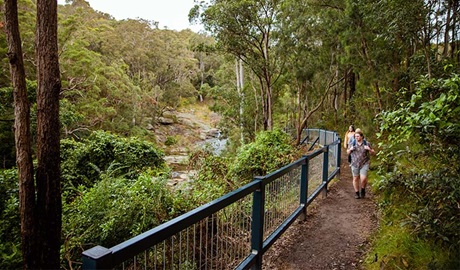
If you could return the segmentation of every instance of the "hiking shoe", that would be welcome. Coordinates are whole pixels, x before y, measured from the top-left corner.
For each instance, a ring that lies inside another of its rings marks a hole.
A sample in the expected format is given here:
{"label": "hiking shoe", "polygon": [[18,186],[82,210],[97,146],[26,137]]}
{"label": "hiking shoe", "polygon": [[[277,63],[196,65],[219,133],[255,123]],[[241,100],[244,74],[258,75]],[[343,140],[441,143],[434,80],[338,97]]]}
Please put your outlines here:
{"label": "hiking shoe", "polygon": [[360,199],[360,196],[359,192],[356,192],[355,197],[355,199]]}
{"label": "hiking shoe", "polygon": [[361,191],[360,195],[363,199],[365,196],[365,194],[366,192],[364,188],[362,188]]}

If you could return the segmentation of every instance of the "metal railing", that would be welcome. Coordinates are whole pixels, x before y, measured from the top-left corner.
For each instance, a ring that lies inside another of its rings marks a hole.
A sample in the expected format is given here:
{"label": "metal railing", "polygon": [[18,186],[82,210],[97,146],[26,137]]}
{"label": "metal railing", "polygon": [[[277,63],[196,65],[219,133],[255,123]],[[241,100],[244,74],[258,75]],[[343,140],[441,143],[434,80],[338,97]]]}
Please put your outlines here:
{"label": "metal railing", "polygon": [[262,269],[263,255],[269,248],[298,217],[305,219],[308,205],[320,194],[327,195],[327,184],[340,172],[340,139],[336,133],[323,130],[311,130],[310,134],[315,134],[324,145],[315,151],[284,167],[263,177],[257,177],[250,183],[221,197],[111,248],[97,246],[82,252],[83,269],[250,269]]}

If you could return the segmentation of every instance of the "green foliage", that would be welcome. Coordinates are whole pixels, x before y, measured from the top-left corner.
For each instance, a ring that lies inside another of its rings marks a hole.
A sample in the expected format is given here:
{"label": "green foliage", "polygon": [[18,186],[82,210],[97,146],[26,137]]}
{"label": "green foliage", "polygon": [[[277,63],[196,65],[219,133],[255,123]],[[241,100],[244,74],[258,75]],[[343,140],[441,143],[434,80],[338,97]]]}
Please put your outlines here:
{"label": "green foliage", "polygon": [[198,150],[190,154],[189,161],[190,159],[189,166],[192,168],[199,168],[193,180],[189,183],[192,194],[190,200],[196,205],[201,205],[214,199],[218,198],[235,189],[236,184],[228,181],[227,177],[228,169],[231,162],[228,158],[213,155],[211,151],[205,150]]}
{"label": "green foliage", "polygon": [[[368,252],[366,260],[366,269],[375,270],[384,268],[389,269],[453,269],[459,264],[455,247],[426,234],[423,230],[439,230],[441,236],[454,233],[455,228],[451,227],[444,231],[445,227],[441,223],[448,211],[439,211],[440,217],[426,216],[430,211],[434,204],[431,200],[437,196],[431,192],[444,193],[443,189],[433,186],[442,185],[442,180],[436,179],[432,174],[433,179],[428,179],[431,175],[404,175],[400,173],[392,173],[375,182],[373,186],[380,190],[379,199],[379,205],[381,212],[381,216],[378,233],[374,239],[372,249]],[[432,222],[436,223],[435,227],[429,228]],[[449,226],[459,226],[450,222]],[[420,220],[423,214],[425,220]]]}
{"label": "green foliage", "polygon": [[[393,111],[389,111],[381,113],[381,133],[377,135],[382,138],[387,138],[388,142],[386,146],[387,151],[383,151],[381,155],[385,156],[385,160],[389,160],[390,155],[394,154],[391,150],[392,148],[408,141],[422,145],[427,148],[421,150],[423,154],[431,156],[435,159],[441,159],[442,162],[446,163],[450,160],[456,160],[459,154],[457,141],[460,137],[460,79],[457,74],[453,74],[449,79],[428,79],[425,77],[418,82],[416,91],[411,97],[409,101],[401,100],[399,108]],[[459,170],[458,166],[454,166],[453,170]],[[406,90],[402,89],[401,94],[405,94]]]}
{"label": "green foliage", "polygon": [[[448,253],[440,246],[435,243],[422,239],[416,237],[405,227],[392,223],[396,220],[387,218],[380,223],[379,233],[379,239],[376,239],[371,250],[366,257],[365,262],[365,269],[371,270],[390,269],[390,270],[397,269],[455,269],[455,264],[449,261]],[[390,209],[400,212],[404,205],[398,205]]]}
{"label": "green foliage", "polygon": [[21,243],[20,229],[19,200],[18,194],[19,192],[17,171],[12,169],[10,170],[0,170],[0,237],[2,240],[0,243],[0,269],[18,269],[22,267],[22,259],[20,243]]}
{"label": "green foliage", "polygon": [[[36,1],[26,0],[17,1],[18,11],[18,16],[19,28],[21,32],[21,42],[24,61],[25,74],[30,75],[31,81],[35,76],[36,69],[35,48],[35,43],[34,41],[35,37],[36,15]],[[5,15],[4,0],[0,0],[0,16],[2,19],[2,35],[0,35],[0,78],[0,88],[11,85],[11,82],[9,66],[9,62],[7,58],[8,47],[5,32]]]}
{"label": "green foliage", "polygon": [[60,119],[61,127],[65,135],[74,134],[74,136],[76,132],[71,130],[71,128],[79,125],[84,118],[84,114],[80,112],[75,104],[71,103],[68,99],[64,98],[60,100]]}
{"label": "green foliage", "polygon": [[[460,139],[460,79],[457,74],[452,74],[450,78],[444,79],[432,79],[422,78],[417,84],[417,88],[408,101],[401,100],[399,109],[382,113],[379,138],[381,138],[379,159],[384,165],[381,172],[383,175],[381,181],[376,182],[378,189],[383,190],[383,200],[400,204],[410,202],[410,207],[403,217],[398,217],[399,222],[422,241],[433,242],[443,250],[443,255],[448,257],[439,268],[449,268],[451,263],[459,263],[456,252],[460,249],[460,213],[457,208],[460,200],[460,181],[458,177],[460,170],[458,160],[460,151],[458,143]],[[405,88],[401,94],[405,95]]]}
{"label": "green foliage", "polygon": [[113,177],[125,177],[129,179],[136,179],[146,168],[159,168],[164,166],[163,153],[151,143],[134,137],[130,138],[125,138],[102,131],[98,131],[92,133],[89,137],[81,142],[77,142],[72,139],[66,139],[61,141],[61,155],[62,161],[61,166],[64,189],[68,189],[72,190],[76,188],[80,185],[91,186],[100,179],[102,173],[108,174]]}
{"label": "green foliage", "polygon": [[291,137],[280,129],[275,129],[272,131],[264,131],[257,134],[254,142],[243,146],[239,150],[235,158],[235,162],[231,164],[229,173],[234,181],[241,183],[246,183],[253,180],[253,177],[258,176],[262,176],[274,171],[288,164],[294,160],[295,147],[293,146]]}
{"label": "green foliage", "polygon": [[434,241],[445,247],[452,252],[459,249],[460,243],[460,215],[458,211],[458,202],[460,199],[460,189],[458,179],[458,174],[453,175],[451,170],[447,168],[442,168],[432,171],[426,171],[419,169],[409,172],[388,174],[378,186],[383,192],[384,196],[384,200],[399,201],[398,205],[403,208],[402,204],[410,202],[410,208],[401,220],[401,224],[410,228],[411,232],[422,238],[430,241]]}
{"label": "green foliage", "polygon": [[[62,109],[66,121],[64,122],[65,136],[81,137],[83,132],[102,129],[129,136],[153,136],[145,131],[148,126],[155,124],[156,119],[167,106],[174,107],[180,106],[182,100],[194,100],[200,85],[195,82],[204,75],[212,81],[213,74],[209,70],[208,60],[216,53],[210,52],[205,56],[195,54],[196,41],[215,43],[211,37],[197,34],[187,30],[182,31],[160,30],[154,22],[141,19],[116,21],[107,14],[96,12],[87,3],[79,2],[59,7],[59,26],[60,64],[62,73],[63,97],[70,102]],[[203,74],[199,74],[198,61],[202,62]],[[220,63],[215,61],[212,64],[218,67]]]}
{"label": "green foliage", "polygon": [[288,164],[294,160],[296,155],[296,149],[292,144],[292,138],[281,130],[277,129],[271,131],[265,131],[258,133],[255,141],[239,148],[237,155],[227,156],[216,156],[206,149],[193,152],[189,157],[191,168],[199,168],[194,178],[189,184],[193,190],[191,198],[195,205],[199,205],[221,196],[253,180],[254,176],[263,176]]}
{"label": "green foliage", "polygon": [[172,136],[168,136],[166,139],[165,144],[166,146],[170,146],[175,144],[179,141],[178,140],[177,138]]}
{"label": "green foliage", "polygon": [[63,211],[63,235],[65,242],[62,248],[61,253],[65,259],[67,265],[71,265],[80,258],[82,250],[93,247],[95,243],[106,247],[110,247],[152,228],[168,220],[181,213],[182,209],[173,209],[181,204],[175,203],[175,199],[166,184],[166,178],[159,176],[153,171],[147,171],[140,174],[137,179],[115,178],[104,174],[102,180],[87,190],[83,190],[81,195],[69,204],[64,204]]}

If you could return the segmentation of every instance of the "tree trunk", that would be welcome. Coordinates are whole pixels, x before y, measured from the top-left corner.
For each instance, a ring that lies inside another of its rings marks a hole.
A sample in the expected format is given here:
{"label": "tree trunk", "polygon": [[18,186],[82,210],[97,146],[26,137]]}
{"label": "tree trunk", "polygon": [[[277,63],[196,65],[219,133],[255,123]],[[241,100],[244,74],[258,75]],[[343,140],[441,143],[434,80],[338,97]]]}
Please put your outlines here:
{"label": "tree trunk", "polygon": [[352,69],[350,72],[350,79],[349,83],[350,89],[349,99],[353,99],[352,98],[356,90],[356,75],[354,71]]}
{"label": "tree trunk", "polygon": [[452,33],[451,44],[451,54],[450,56],[452,60],[457,60],[456,57],[458,49],[458,39],[457,41],[458,36],[457,31],[458,27],[457,26],[457,22],[459,6],[459,2],[457,1],[453,1],[452,6],[452,24],[451,29]]}
{"label": "tree trunk", "polygon": [[272,130],[273,128],[273,110],[272,105],[273,107],[272,100],[272,87],[273,86],[269,85],[267,87],[267,130]]}
{"label": "tree trunk", "polygon": [[[344,84],[343,99],[344,106],[348,106],[347,105],[348,99],[348,95],[347,95],[349,80],[350,82],[349,75],[350,73],[348,69],[346,69],[344,73],[345,80]],[[344,112],[344,116],[346,116],[347,110],[347,108],[345,107]]]}
{"label": "tree trunk", "polygon": [[376,95],[378,103],[380,113],[382,110],[383,112],[383,106],[382,99],[380,91],[379,85],[377,81],[375,81],[374,84],[374,88]]}
{"label": "tree trunk", "polygon": [[243,108],[244,104],[244,79],[243,62],[242,60],[237,58],[235,61],[236,83],[239,102],[239,117],[240,137],[240,141],[242,145],[244,142],[244,112]]}
{"label": "tree trunk", "polygon": [[200,78],[200,87],[199,98],[200,102],[203,102],[204,100],[202,91],[203,89],[204,82],[205,68],[205,64],[203,58],[203,52],[200,51],[199,56],[199,60]]}
{"label": "tree trunk", "polygon": [[354,112],[353,108],[349,106],[349,103],[351,99],[352,99],[356,89],[356,79],[354,71],[350,67],[345,73],[345,79],[344,88],[345,86],[344,95],[344,106],[347,106],[344,110],[344,115],[347,119],[349,115],[353,115],[355,113]]}
{"label": "tree trunk", "polygon": [[448,1],[447,12],[445,25],[444,38],[443,57],[447,57],[449,53],[451,43],[450,42],[450,35],[449,33],[451,29],[451,15],[452,1]]}
{"label": "tree trunk", "polygon": [[432,76],[431,65],[431,50],[430,46],[431,46],[429,38],[429,30],[425,28],[424,31],[424,36],[422,42],[424,43],[422,44],[424,48],[423,48],[425,55],[426,65],[428,77],[430,80]]}
{"label": "tree trunk", "polygon": [[61,218],[62,213],[60,179],[60,145],[59,122],[59,95],[61,86],[58,56],[57,23],[57,0],[37,0],[37,19],[36,42],[37,72],[38,89],[37,98],[37,157],[38,161],[36,178],[37,184],[37,196],[38,232],[37,239],[43,247],[39,250],[40,268],[49,269],[60,269],[60,250]]}
{"label": "tree trunk", "polygon": [[250,81],[254,94],[254,98],[255,110],[254,114],[255,118],[253,124],[254,122],[254,128],[253,132],[254,134],[256,133],[258,129],[259,114],[260,109],[259,108],[259,104],[257,92],[259,90],[254,86],[253,81],[254,83],[254,73],[250,73],[251,79],[250,77],[249,83]]}
{"label": "tree trunk", "polygon": [[13,87],[15,120],[14,126],[15,134],[16,160],[18,169],[19,181],[19,190],[21,230],[21,241],[24,269],[33,269],[38,268],[38,261],[35,256],[38,252],[38,243],[40,243],[36,237],[35,192],[34,183],[30,128],[30,106],[28,101],[24,67],[19,29],[17,7],[17,0],[5,0],[5,25],[8,47],[8,56]]}

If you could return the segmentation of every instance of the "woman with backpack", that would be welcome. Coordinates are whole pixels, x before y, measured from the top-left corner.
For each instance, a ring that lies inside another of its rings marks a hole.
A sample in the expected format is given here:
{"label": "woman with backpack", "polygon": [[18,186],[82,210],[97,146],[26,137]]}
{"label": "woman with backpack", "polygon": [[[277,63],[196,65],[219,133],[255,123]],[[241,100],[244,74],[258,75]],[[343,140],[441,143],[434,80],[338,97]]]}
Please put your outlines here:
{"label": "woman with backpack", "polygon": [[363,133],[360,129],[356,129],[354,137],[354,141],[348,145],[347,154],[351,155],[351,167],[353,178],[353,185],[355,193],[355,198],[357,199],[365,197],[365,190],[367,183],[367,173],[369,169],[370,163],[370,154],[374,154],[375,152],[370,143],[365,140]]}

